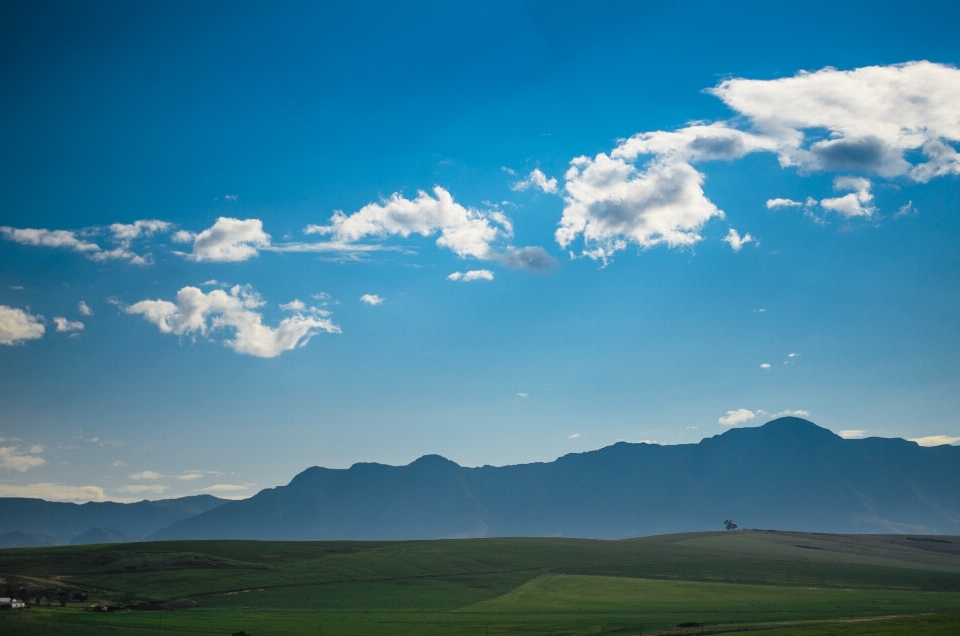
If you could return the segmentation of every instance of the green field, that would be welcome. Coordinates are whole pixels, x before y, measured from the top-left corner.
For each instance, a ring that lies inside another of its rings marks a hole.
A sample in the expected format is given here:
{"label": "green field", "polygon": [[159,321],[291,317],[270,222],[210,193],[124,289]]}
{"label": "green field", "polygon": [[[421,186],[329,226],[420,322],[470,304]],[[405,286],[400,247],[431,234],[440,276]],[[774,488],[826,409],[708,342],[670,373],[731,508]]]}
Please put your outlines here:
{"label": "green field", "polygon": [[[84,602],[32,604],[27,610],[0,612],[0,634],[114,634],[120,636],[159,634],[231,634],[242,630],[253,636],[322,634],[329,636],[372,634],[448,635],[525,634],[708,634],[743,631],[799,635],[910,634],[960,634],[960,537],[858,536],[742,531],[658,536],[618,541],[535,538],[391,542],[274,542],[222,541],[143,543],[32,549],[0,550],[2,585],[30,589],[31,600],[43,590],[52,599],[58,589],[88,596]],[[89,611],[93,604],[138,609],[110,612]]]}

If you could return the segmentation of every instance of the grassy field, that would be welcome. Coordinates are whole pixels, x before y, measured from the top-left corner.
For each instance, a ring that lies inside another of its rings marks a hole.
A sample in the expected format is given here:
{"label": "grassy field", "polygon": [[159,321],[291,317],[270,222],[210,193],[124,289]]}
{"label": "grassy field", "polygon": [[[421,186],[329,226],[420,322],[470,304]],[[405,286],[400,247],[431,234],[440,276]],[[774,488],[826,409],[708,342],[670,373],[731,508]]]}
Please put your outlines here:
{"label": "grassy field", "polygon": [[[855,536],[743,531],[659,536],[619,541],[526,538],[401,542],[260,542],[238,541],[175,542],[0,550],[0,576],[6,584],[37,590],[59,588],[88,595],[86,602],[33,606],[23,612],[0,612],[0,634],[231,634],[242,630],[253,636],[320,634],[339,636],[367,634],[711,634],[741,631],[798,635],[895,634],[960,634],[960,537]],[[95,604],[163,609],[104,612],[85,611],[83,606]]]}

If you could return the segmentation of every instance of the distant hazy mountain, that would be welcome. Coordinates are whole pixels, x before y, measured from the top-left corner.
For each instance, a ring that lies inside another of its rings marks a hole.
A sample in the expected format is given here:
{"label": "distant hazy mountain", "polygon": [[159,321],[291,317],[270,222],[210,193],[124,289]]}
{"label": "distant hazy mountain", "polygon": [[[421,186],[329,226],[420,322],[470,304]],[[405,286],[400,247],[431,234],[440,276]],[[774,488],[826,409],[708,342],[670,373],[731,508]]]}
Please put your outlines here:
{"label": "distant hazy mountain", "polygon": [[37,547],[64,545],[66,542],[58,538],[51,535],[40,533],[30,533],[22,531],[14,531],[0,534],[0,549],[6,548]]}
{"label": "distant hazy mountain", "polygon": [[97,544],[110,543],[122,543],[142,541],[142,537],[134,535],[118,530],[110,528],[97,527],[92,528],[73,538],[70,542],[73,545]]}
{"label": "distant hazy mountain", "polygon": [[[224,500],[208,495],[200,495],[182,498],[126,504],[111,502],[93,502],[82,504],[55,502],[25,498],[0,498],[0,547],[21,547],[50,545],[50,538],[61,543],[66,543],[94,528],[109,529],[117,536],[144,537],[179,520],[210,510],[224,503]],[[36,542],[21,544],[32,535],[37,537]],[[4,543],[3,537],[11,533],[11,537]],[[11,544],[20,541],[20,546]]]}
{"label": "distant hazy mountain", "polygon": [[724,519],[733,519],[740,527],[830,532],[960,534],[960,448],[949,446],[925,448],[901,439],[874,438],[846,440],[801,418],[781,418],[760,427],[734,429],[696,444],[668,446],[620,443],[592,452],[566,455],[553,462],[500,467],[465,468],[436,455],[423,457],[405,467],[358,463],[345,471],[313,467],[296,476],[287,486],[264,490],[250,499],[232,502],[178,522],[152,535],[150,539],[413,539],[492,536],[553,536],[611,538],[723,528]]}

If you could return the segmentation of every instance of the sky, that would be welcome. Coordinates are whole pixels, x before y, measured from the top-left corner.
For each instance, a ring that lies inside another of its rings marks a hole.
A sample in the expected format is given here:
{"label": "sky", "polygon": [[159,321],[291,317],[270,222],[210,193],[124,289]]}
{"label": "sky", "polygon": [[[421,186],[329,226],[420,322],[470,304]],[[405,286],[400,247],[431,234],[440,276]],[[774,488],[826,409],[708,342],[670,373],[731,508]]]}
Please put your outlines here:
{"label": "sky", "polygon": [[339,468],[370,461],[399,465],[435,452],[468,467],[544,461],[621,442],[688,443],[786,414],[800,415],[845,437],[903,437],[927,445],[960,442],[960,43],[960,5],[949,2],[106,2],[6,2],[0,5],[0,494],[70,501],[155,499],[206,493],[238,499],[284,483],[311,465]]}

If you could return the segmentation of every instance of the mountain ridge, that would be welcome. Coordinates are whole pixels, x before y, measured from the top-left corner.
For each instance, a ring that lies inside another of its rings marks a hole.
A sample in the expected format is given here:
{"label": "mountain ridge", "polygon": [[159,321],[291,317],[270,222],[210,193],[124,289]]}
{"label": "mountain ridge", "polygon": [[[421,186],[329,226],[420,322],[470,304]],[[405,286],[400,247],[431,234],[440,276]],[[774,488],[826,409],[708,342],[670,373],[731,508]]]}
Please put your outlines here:
{"label": "mountain ridge", "polygon": [[40,499],[11,497],[0,498],[0,547],[21,547],[30,539],[23,534],[36,536],[37,545],[43,545],[55,540],[65,544],[95,528],[108,529],[113,532],[101,536],[130,537],[144,537],[177,521],[206,511],[223,504],[225,500],[206,494],[178,498],[151,501],[147,500],[128,504],[113,502],[89,502],[82,504],[63,502],[53,502]]}
{"label": "mountain ridge", "polygon": [[552,462],[469,468],[437,455],[426,455],[403,467],[360,462],[347,469],[311,467],[296,475],[290,483],[179,521],[150,535],[149,539],[419,539],[493,536],[574,536],[590,538],[617,538],[718,528],[724,518],[735,518],[743,526],[827,532],[902,532],[960,535],[960,447],[925,448],[906,440],[879,438],[847,440],[804,419],[786,416],[757,427],[732,429],[694,444],[668,446],[621,442],[598,450],[567,454]]}

